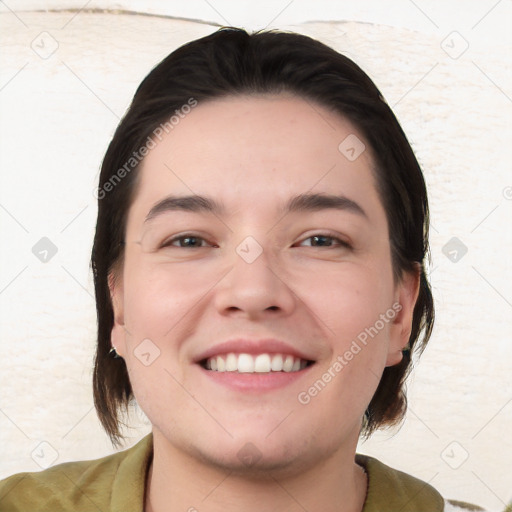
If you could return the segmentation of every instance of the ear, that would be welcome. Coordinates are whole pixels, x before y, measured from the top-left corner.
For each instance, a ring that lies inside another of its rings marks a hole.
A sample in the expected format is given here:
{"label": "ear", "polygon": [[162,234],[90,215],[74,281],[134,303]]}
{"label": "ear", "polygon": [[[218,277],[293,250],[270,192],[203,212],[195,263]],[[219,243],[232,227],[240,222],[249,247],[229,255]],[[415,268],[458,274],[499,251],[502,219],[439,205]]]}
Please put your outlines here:
{"label": "ear", "polygon": [[397,313],[392,322],[390,333],[390,340],[387,359],[386,366],[393,366],[401,362],[403,356],[402,352],[408,344],[412,328],[412,323],[414,310],[419,292],[420,284],[421,266],[418,264],[415,270],[404,273],[400,281],[396,286],[395,301],[393,308]]}
{"label": "ear", "polygon": [[108,283],[114,316],[114,322],[111,333],[111,343],[118,353],[122,358],[125,351],[125,334],[126,334],[124,326],[124,298],[122,274],[115,271],[111,271],[108,276]]}

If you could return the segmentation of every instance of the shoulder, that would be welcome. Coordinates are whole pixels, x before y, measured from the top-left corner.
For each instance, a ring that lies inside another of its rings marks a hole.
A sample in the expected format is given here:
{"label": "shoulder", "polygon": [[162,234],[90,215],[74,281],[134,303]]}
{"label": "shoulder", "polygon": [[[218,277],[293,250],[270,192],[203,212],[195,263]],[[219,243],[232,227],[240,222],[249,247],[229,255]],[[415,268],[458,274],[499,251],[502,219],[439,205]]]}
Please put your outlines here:
{"label": "shoulder", "polygon": [[70,511],[74,512],[111,509],[115,502],[128,497],[119,495],[119,488],[130,489],[130,501],[136,500],[139,496],[142,502],[147,463],[151,454],[152,438],[150,434],[130,449],[95,460],[63,463],[43,471],[16,474],[0,482],[0,510],[8,512],[27,512],[35,510],[39,512]]}
{"label": "shoulder", "polygon": [[437,490],[429,484],[408,474],[390,467],[376,459],[368,456],[356,454],[356,462],[365,468],[368,475],[368,492],[363,512],[380,512],[384,510],[399,510],[403,512],[455,512],[484,511],[480,507],[460,502],[445,500]]}
{"label": "shoulder", "polygon": [[68,510],[70,506],[80,505],[86,495],[97,494],[101,500],[105,500],[101,490],[108,487],[112,482],[121,461],[121,454],[115,454],[98,460],[63,463],[39,472],[18,473],[0,482],[0,510],[27,510],[29,506],[37,506],[37,510]]}

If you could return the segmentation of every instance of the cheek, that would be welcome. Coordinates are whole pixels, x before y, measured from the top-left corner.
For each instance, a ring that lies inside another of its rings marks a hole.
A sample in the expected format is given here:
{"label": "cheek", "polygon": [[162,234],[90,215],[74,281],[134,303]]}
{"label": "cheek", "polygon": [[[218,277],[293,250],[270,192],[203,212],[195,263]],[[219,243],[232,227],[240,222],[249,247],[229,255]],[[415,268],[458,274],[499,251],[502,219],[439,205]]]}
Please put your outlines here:
{"label": "cheek", "polygon": [[133,258],[131,265],[127,265],[125,275],[125,321],[136,331],[145,331],[144,335],[158,339],[164,338],[170,329],[193,310],[215,281],[213,269],[190,268],[187,264],[167,264],[163,262],[148,262],[141,259]]}
{"label": "cheek", "polygon": [[[347,264],[342,267],[330,271],[305,273],[295,278],[297,293],[308,307],[321,319],[327,332],[341,348],[349,340],[354,339],[367,328],[371,328],[392,305],[393,301],[393,285],[390,272],[368,266]],[[380,330],[385,331],[381,326]]]}
{"label": "cheek", "polygon": [[[319,319],[325,336],[328,340],[330,356],[319,369],[321,379],[310,383],[316,389],[311,389],[313,394],[318,393],[317,405],[321,410],[330,411],[341,421],[348,410],[355,411],[356,416],[363,413],[377,387],[386,362],[392,323],[395,314],[392,308],[394,290],[391,272],[386,272],[384,267],[370,266],[347,265],[342,269],[303,277],[301,283],[302,290],[301,294],[308,308],[312,310]],[[309,391],[305,390],[309,397]]]}

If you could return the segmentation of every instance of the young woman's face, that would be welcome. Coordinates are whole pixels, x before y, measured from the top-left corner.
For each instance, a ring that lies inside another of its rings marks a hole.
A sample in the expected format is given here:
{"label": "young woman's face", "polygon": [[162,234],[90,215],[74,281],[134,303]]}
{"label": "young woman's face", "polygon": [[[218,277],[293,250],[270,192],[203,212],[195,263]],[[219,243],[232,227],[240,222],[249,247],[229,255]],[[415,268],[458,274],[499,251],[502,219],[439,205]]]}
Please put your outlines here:
{"label": "young woman's face", "polygon": [[197,105],[153,148],[143,162],[137,192],[128,216],[124,265],[112,290],[115,313],[113,343],[125,360],[136,399],[152,423],[155,433],[175,448],[207,462],[231,468],[301,468],[341,452],[355,449],[362,416],[376,389],[385,366],[398,363],[408,338],[417,285],[415,276],[394,282],[386,215],[377,192],[370,151],[352,124],[322,107],[291,95],[231,97]]}

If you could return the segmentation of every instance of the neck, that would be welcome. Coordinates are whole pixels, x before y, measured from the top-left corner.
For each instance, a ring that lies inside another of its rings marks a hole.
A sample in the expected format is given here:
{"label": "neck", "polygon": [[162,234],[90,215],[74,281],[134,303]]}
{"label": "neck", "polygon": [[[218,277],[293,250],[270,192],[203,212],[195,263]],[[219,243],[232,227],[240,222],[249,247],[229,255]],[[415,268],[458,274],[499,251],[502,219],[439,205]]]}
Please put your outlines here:
{"label": "neck", "polygon": [[288,512],[361,512],[366,497],[367,479],[364,470],[354,462],[355,447],[348,451],[340,449],[333,454],[297,472],[250,470],[243,472],[211,465],[175,448],[159,432],[154,432],[154,456],[147,477],[145,512],[240,512],[259,512],[263,510],[278,510]]}

